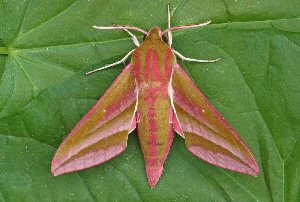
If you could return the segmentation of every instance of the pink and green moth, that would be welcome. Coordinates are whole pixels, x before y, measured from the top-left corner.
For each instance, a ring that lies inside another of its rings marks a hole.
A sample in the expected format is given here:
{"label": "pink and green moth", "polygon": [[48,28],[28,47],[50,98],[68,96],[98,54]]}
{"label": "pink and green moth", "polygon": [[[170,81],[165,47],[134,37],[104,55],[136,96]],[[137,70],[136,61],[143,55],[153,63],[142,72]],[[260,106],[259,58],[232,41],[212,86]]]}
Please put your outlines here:
{"label": "pink and green moth", "polygon": [[[122,72],[103,96],[87,114],[81,120],[60,145],[52,161],[52,172],[54,176],[84,169],[101,164],[120,154],[126,149],[128,136],[136,127],[144,156],[147,177],[151,188],[155,187],[161,177],[164,165],[172,143],[175,131],[185,140],[187,149],[201,159],[211,164],[230,170],[254,176],[258,175],[260,171],[255,158],[250,149],[237,133],[214,107],[210,103],[187,74],[179,65],[176,60],[176,56],[186,61],[201,62],[214,62],[218,60],[198,60],[185,57],[171,48],[172,42],[172,31],[209,25],[210,21],[204,23],[193,25],[170,27],[170,13],[168,5],[168,29],[163,31],[158,27],[153,27],[147,32],[137,27],[116,25],[108,27],[93,26],[98,29],[121,29],[130,34],[134,42],[138,47],[130,52],[120,61],[97,69],[87,73],[87,74],[107,68],[122,63],[132,54],[131,61]],[[145,34],[145,40],[140,44],[137,37],[127,30],[135,30]],[[168,44],[163,39],[165,34],[168,34]]]}

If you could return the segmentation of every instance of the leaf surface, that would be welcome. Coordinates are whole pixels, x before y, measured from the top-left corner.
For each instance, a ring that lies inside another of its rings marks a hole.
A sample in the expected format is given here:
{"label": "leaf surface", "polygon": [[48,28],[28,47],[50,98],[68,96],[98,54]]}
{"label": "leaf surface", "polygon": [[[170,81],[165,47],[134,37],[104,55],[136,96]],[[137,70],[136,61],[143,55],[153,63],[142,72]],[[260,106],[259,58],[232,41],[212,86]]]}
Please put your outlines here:
{"label": "leaf surface", "polygon": [[[148,201],[212,201],[298,201],[300,197],[300,140],[300,75],[299,71],[300,57],[300,18],[299,14],[300,4],[297,0],[260,1],[238,0],[209,0],[171,1],[172,25],[198,23],[212,18],[212,25],[198,29],[174,32],[173,47],[185,56],[204,59],[223,57],[222,61],[212,64],[198,64],[179,61],[201,90],[238,132],[250,147],[257,159],[262,173],[256,178],[229,171],[207,164],[188,152],[182,139],[177,136],[174,141],[161,179],[156,188],[151,191],[147,182],[143,158],[136,132],[130,134],[127,150],[120,156],[102,165],[76,173],[55,177],[51,176],[51,161],[59,144],[80,120],[105,92],[124,67],[120,65],[87,77],[83,73],[96,67],[117,61],[135,47],[129,36],[121,31],[101,31],[90,28],[94,25],[129,24],[146,29],[156,25],[166,29],[166,4],[159,1],[100,1],[86,0],[18,1],[0,1],[0,180],[0,201],[15,201],[71,201],[75,199],[80,201],[125,200]],[[141,40],[143,36],[137,34]]]}

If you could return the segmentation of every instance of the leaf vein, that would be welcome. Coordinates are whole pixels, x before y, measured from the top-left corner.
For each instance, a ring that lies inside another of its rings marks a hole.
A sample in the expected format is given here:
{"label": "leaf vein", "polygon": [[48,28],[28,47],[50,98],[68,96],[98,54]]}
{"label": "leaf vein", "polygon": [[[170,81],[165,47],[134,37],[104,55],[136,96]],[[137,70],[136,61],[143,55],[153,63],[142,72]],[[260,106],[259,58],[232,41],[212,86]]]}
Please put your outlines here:
{"label": "leaf vein", "polygon": [[144,201],[142,197],[141,196],[141,195],[138,191],[133,185],[131,181],[128,177],[129,176],[127,176],[113,165],[111,164],[112,167],[119,173],[125,177],[130,185],[136,193],[138,197],[139,197],[141,201]]}
{"label": "leaf vein", "polygon": [[97,199],[92,192],[87,184],[83,178],[78,171],[77,173],[84,185],[85,185],[86,189],[90,195],[94,202],[95,200],[95,202],[98,201]]}
{"label": "leaf vein", "polygon": [[[125,38],[115,39],[111,40],[95,42],[87,42],[81,43],[65,44],[54,45],[44,46],[36,47],[24,48],[14,49],[19,52],[20,51],[27,51],[29,50],[34,51],[39,49],[56,48],[60,48],[72,46],[76,46],[89,45],[94,45],[110,43],[123,41],[132,40],[132,39],[127,37]],[[142,37],[137,37],[140,38]]]}
{"label": "leaf vein", "polygon": [[18,28],[17,34],[15,38],[12,43],[13,44],[16,40],[20,34],[21,30],[23,26],[23,24],[27,16],[29,8],[31,4],[32,0],[30,0],[27,4],[26,9],[22,18],[22,20]]}
{"label": "leaf vein", "polygon": [[36,92],[38,88],[34,83],[32,79],[31,79],[29,75],[25,70],[19,61],[14,54],[13,57],[19,66],[20,68],[24,73],[27,78],[31,83],[32,85],[33,92],[35,95],[35,91]]}
{"label": "leaf vein", "polygon": [[76,0],[73,2],[65,8],[62,9],[64,10],[59,11],[56,15],[52,16],[45,21],[35,27],[34,27],[26,32],[20,35],[17,36],[19,37],[16,37],[12,44],[16,42],[18,38],[19,39],[22,38],[28,34],[32,32],[40,27],[53,19],[59,16],[75,4],[78,0]]}

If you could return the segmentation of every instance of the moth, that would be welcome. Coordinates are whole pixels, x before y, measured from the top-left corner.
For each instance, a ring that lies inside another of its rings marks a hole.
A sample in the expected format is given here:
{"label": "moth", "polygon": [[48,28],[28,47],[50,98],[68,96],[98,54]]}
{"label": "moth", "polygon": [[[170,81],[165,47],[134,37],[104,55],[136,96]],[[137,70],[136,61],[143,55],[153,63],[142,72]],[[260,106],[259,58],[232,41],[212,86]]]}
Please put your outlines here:
{"label": "moth", "polygon": [[[154,189],[162,174],[164,165],[171,147],[175,131],[185,140],[187,149],[194,155],[211,164],[230,170],[254,176],[258,175],[260,171],[255,158],[250,149],[237,133],[214,107],[210,103],[197,87],[193,81],[176,61],[176,57],[193,62],[215,62],[219,60],[200,60],[185,57],[172,48],[172,32],[176,30],[192,28],[208,25],[209,21],[200,24],[170,27],[170,10],[168,5],[168,29],[163,31],[158,27],[153,27],[148,32],[136,27],[115,25],[107,27],[93,26],[98,29],[121,29],[130,34],[137,48],[131,51],[120,61],[110,64],[87,73],[88,74],[125,62],[128,57],[132,56],[130,62],[102,97],[82,119],[64,140],[59,147],[52,161],[52,172],[54,176],[84,169],[101,164],[122,153],[127,147],[128,136],[137,126],[137,130],[145,162],[146,172],[150,186]],[[146,35],[144,41],[140,44],[136,36],[128,30],[136,30]],[[167,33],[168,41],[164,40]]]}

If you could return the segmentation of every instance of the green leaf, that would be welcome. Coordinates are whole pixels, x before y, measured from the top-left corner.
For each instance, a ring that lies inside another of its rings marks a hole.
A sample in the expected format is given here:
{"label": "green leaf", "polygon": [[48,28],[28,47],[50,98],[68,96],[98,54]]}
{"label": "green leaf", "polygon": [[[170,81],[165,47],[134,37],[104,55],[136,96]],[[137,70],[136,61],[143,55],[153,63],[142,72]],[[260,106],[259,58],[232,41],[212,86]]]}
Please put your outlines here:
{"label": "green leaf", "polygon": [[120,65],[87,77],[83,73],[97,67],[117,61],[135,47],[130,38],[126,32],[107,30],[94,30],[91,25],[129,24],[140,27],[146,30],[156,25],[166,29],[166,10],[167,4],[160,1],[127,1],[61,0],[45,1],[18,0],[14,1],[0,1],[0,176],[0,201],[185,201],[300,201],[300,195],[300,97],[300,18],[299,14],[300,4],[298,0],[270,0],[260,1],[238,0],[171,1],[172,25],[178,25],[196,23],[212,19],[214,24],[201,28],[174,32],[173,48],[188,57],[207,59],[222,57],[222,61],[211,64],[198,64],[179,61],[203,92],[216,107],[237,130],[253,151],[261,169],[261,174],[256,178],[229,171],[207,164],[194,156],[186,150],[183,139],[176,137],[165,165],[164,172],[156,188],[152,191],[147,182],[142,154],[136,132],[130,135],[128,149],[120,156],[104,164],[82,171],[55,177],[51,175],[51,161],[58,145],[82,117],[103,94],[124,67]]}

